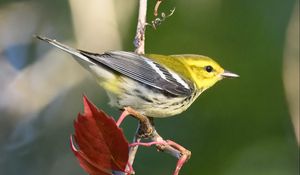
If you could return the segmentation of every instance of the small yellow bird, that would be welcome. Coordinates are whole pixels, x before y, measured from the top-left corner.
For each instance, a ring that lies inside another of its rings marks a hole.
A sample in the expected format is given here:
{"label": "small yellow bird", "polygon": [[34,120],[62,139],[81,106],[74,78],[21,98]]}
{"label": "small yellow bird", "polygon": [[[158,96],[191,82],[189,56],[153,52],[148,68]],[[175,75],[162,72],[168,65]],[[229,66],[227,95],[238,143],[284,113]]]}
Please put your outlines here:
{"label": "small yellow bird", "polygon": [[122,109],[125,107],[130,107],[142,114],[149,117],[160,118],[173,116],[186,110],[195,100],[201,93],[212,86],[221,79],[228,77],[230,78],[239,77],[238,75],[225,70],[217,63],[209,57],[198,55],[189,54],[177,55],[168,55],[170,56],[152,54],[140,55],[132,52],[118,51],[111,51],[101,54],[75,49],[48,38],[36,36],[39,39],[47,42],[73,55],[76,60],[96,77],[98,82],[106,91],[110,99],[110,104],[115,107]]}

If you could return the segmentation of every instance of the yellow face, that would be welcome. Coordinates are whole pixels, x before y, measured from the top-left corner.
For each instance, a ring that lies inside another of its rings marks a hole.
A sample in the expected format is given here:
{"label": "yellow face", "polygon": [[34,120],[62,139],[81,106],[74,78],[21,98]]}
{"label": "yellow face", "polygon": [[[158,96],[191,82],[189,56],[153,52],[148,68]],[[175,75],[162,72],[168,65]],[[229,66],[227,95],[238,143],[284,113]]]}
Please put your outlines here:
{"label": "yellow face", "polygon": [[220,65],[210,58],[204,56],[198,55],[189,55],[185,61],[184,61],[190,71],[191,77],[194,81],[195,82],[198,89],[202,91],[207,89],[223,78],[223,76],[222,76],[225,71],[224,70]]}
{"label": "yellow face", "polygon": [[[178,73],[184,77],[189,79],[195,83],[196,87],[199,91],[203,91],[214,85],[214,84],[225,77],[230,78],[240,77],[236,74],[232,73],[225,70],[216,62],[212,59],[208,57],[200,55],[189,54],[173,55],[168,56],[160,55],[156,55],[152,54],[147,56],[150,58],[166,66],[172,70],[174,70]],[[173,60],[176,59],[176,61]]]}

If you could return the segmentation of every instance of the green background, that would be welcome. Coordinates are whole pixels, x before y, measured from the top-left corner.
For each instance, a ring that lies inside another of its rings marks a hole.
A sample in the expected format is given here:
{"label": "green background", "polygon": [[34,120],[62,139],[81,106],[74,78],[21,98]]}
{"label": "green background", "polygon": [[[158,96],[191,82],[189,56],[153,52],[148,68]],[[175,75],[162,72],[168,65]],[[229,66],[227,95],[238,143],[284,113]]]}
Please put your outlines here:
{"label": "green background", "polygon": [[[193,53],[211,56],[227,69],[240,75],[239,79],[224,80],[202,94],[194,104],[185,112],[175,117],[155,120],[156,128],[164,138],[171,139],[181,144],[192,151],[192,156],[188,163],[183,167],[181,174],[201,175],[296,175],[298,171],[298,148],[293,129],[284,92],[282,76],[282,69],[283,55],[287,26],[296,2],[295,0],[253,0],[249,1],[239,0],[219,0],[217,7],[208,6],[207,0],[193,0],[185,1],[165,0],[159,10],[167,13],[171,8],[176,7],[175,14],[164,22],[156,31],[148,26],[146,34],[146,53],[175,54]],[[78,112],[82,111],[81,94],[85,93],[95,104],[114,116],[119,116],[119,111],[111,108],[106,104],[107,98],[105,94],[92,79],[87,79],[80,85],[66,92],[62,92],[53,102],[39,113],[40,117],[28,122],[23,129],[27,132],[36,132],[33,138],[20,146],[7,148],[12,141],[10,136],[15,127],[6,127],[12,114],[1,111],[0,124],[2,133],[0,139],[0,174],[14,175],[63,174],[84,174],[69,147],[69,136],[73,131],[73,122]],[[74,39],[69,7],[67,1],[54,0],[50,1],[43,0],[34,2],[43,10],[43,20],[48,21],[56,31],[54,37],[59,38],[67,38]],[[163,175],[172,174],[177,161],[169,155],[157,152],[154,148],[140,148],[138,152],[134,166],[137,174],[150,175],[154,174]],[[133,40],[135,33],[137,10],[130,23],[130,32],[122,34],[124,50],[133,50]],[[130,141],[135,130],[136,121],[128,118],[122,126],[126,135]],[[33,44],[29,42],[26,66],[34,63],[37,58],[35,53],[38,48]],[[149,5],[148,22],[154,18],[152,13],[155,2],[150,0]],[[15,1],[9,0],[0,0],[0,8]],[[56,165],[56,160],[64,158],[63,165]],[[56,117],[52,118],[43,118],[44,114],[50,114]]]}

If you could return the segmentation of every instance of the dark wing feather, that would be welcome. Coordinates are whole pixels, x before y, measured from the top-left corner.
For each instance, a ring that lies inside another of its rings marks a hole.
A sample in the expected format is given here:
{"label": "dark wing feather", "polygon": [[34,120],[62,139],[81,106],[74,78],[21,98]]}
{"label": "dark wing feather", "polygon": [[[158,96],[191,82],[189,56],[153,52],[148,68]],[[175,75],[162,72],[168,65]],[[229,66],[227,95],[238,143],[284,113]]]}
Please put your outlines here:
{"label": "dark wing feather", "polygon": [[[111,52],[107,52],[103,54],[97,54],[91,53],[84,51],[79,51],[84,55],[92,60],[93,62],[102,64],[122,74],[135,80],[155,88],[161,90],[166,91],[171,94],[177,96],[188,96],[192,94],[194,86],[191,82],[183,78],[180,78],[185,82],[178,82],[172,75],[170,70],[159,64],[145,57],[131,52],[117,51]],[[183,84],[186,83],[185,87]],[[162,74],[164,75],[162,78]]]}

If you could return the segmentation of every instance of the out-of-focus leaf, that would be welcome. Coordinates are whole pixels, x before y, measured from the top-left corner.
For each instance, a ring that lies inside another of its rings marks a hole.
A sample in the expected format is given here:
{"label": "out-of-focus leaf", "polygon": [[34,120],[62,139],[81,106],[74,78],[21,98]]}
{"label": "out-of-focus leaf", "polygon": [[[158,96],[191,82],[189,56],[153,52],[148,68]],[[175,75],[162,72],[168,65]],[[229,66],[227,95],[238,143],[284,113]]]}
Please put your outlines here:
{"label": "out-of-focus leaf", "polygon": [[71,137],[71,147],[75,155],[79,161],[82,168],[87,172],[92,175],[104,175],[111,174],[112,170],[120,171],[124,172],[127,164],[128,158],[128,147],[129,145],[122,131],[116,124],[113,118],[108,116],[104,112],[100,110],[94,105],[84,96],[84,114],[78,114],[77,120],[74,123],[75,132],[74,137],[76,144],[79,148],[78,150],[75,145]]}

